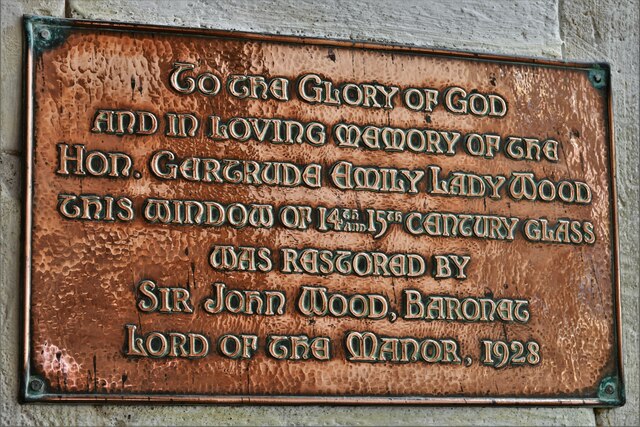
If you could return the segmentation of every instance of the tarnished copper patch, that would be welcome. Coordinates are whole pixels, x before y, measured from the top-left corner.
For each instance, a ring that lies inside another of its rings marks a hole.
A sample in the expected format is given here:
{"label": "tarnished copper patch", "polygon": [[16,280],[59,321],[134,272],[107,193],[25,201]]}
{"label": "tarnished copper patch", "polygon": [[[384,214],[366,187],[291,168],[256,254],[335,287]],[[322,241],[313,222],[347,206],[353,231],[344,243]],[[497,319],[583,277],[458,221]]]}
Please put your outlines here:
{"label": "tarnished copper patch", "polygon": [[31,17],[25,19],[26,40],[25,322],[23,398],[28,401],[123,401],[244,403],[621,405],[624,401],[620,349],[617,240],[608,66],[600,64],[580,64],[351,42]]}

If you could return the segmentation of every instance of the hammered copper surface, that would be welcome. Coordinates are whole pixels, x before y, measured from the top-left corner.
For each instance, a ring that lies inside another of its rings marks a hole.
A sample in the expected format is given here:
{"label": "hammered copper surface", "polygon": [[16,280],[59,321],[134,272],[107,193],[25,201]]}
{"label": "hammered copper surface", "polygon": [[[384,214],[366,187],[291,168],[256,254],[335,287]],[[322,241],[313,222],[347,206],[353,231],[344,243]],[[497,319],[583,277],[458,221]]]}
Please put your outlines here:
{"label": "hammered copper surface", "polygon": [[[465,403],[465,398],[512,399],[511,404],[550,398],[596,403],[602,378],[619,376],[616,307],[616,259],[608,91],[594,88],[586,68],[475,58],[399,48],[366,48],[340,43],[201,32],[180,34],[166,29],[77,25],[65,21],[64,39],[50,49],[29,52],[32,105],[32,162],[29,175],[31,228],[27,219],[27,309],[26,376],[39,376],[45,383],[44,399],[98,397],[119,399],[158,394],[161,401],[183,396],[210,401],[234,395],[240,402],[280,396],[301,396],[313,401],[339,402],[341,398],[436,398],[433,402]],[[525,170],[555,180],[566,178],[585,180],[594,192],[590,205],[430,196],[423,191],[416,195],[342,191],[328,185],[315,189],[162,181],[151,176],[148,166],[151,153],[167,148],[179,155],[318,163],[324,168],[341,159],[355,164],[415,168],[437,163],[445,172],[460,170],[494,174]],[[99,108],[146,110],[161,116],[167,112],[193,112],[230,117],[283,117],[332,125],[343,122],[518,135],[557,139],[562,147],[559,163],[515,161],[499,156],[490,161],[460,153],[451,157],[336,148],[331,139],[324,147],[212,140],[202,135],[181,139],[165,137],[163,130],[151,136],[120,136],[91,133],[92,118]],[[598,239],[594,245],[535,244],[520,238],[511,242],[410,236],[396,225],[380,240],[365,234],[292,230],[158,225],[145,222],[140,212],[145,197],[270,203],[513,215],[518,217],[591,219]],[[457,115],[438,109],[428,116],[399,107],[389,110],[305,104],[294,96],[289,102],[237,100],[222,92],[214,97],[179,94],[169,88],[168,75],[175,61],[191,62],[220,74],[258,74],[291,78],[313,71],[334,81],[377,82],[387,85],[443,88],[455,85],[503,95],[509,104],[509,114],[502,119]],[[211,247],[215,244],[267,246],[275,253],[282,247],[346,248],[423,254],[457,253],[472,255],[467,280],[361,278],[352,276],[269,273],[215,272],[207,262]],[[364,320],[326,317],[306,318],[295,310],[298,287],[313,284],[345,293],[379,293],[387,296],[397,311],[403,288],[414,288],[426,294],[529,299],[532,319],[526,324]],[[347,363],[343,341],[345,331],[366,331],[388,336],[453,337],[460,342],[462,356],[471,356],[473,365]],[[278,361],[260,351],[250,360],[230,360],[217,354],[214,343],[222,333],[256,333],[263,349],[267,334],[301,334],[333,338],[331,361]],[[124,357],[125,324],[134,324],[143,330],[198,332],[212,338],[210,355],[197,360]],[[57,143],[84,144],[90,149],[130,153],[142,178],[114,179],[57,175]],[[285,316],[210,315],[201,310],[214,282],[224,282],[229,288],[281,290],[288,296]],[[136,219],[130,223],[63,220],[56,208],[59,193],[131,196],[136,206]],[[542,364],[495,369],[481,365],[479,341],[484,338],[530,340],[541,342]],[[193,314],[140,313],[136,307],[136,284],[149,277],[162,286],[188,287],[197,311]]]}

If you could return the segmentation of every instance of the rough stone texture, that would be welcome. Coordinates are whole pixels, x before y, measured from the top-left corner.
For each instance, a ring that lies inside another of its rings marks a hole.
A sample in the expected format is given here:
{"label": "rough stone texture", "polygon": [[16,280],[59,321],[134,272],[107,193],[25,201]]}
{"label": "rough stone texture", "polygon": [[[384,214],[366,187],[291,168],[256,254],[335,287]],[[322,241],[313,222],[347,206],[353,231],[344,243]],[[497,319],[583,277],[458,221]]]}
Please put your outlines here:
{"label": "rough stone texture", "polygon": [[2,54],[0,72],[3,77],[0,82],[2,97],[0,107],[0,123],[2,123],[2,131],[0,135],[0,147],[2,151],[17,152],[21,151],[22,142],[20,136],[21,111],[22,77],[22,41],[21,20],[23,14],[63,16],[64,12],[64,1],[57,0],[27,0],[15,2],[11,0],[3,1],[1,5],[1,27],[0,50]]}
{"label": "rough stone texture", "polygon": [[564,41],[563,57],[570,59],[610,62],[611,66],[614,104],[615,143],[617,154],[617,179],[621,265],[622,308],[624,331],[623,335],[627,404],[620,409],[596,411],[598,425],[640,425],[639,414],[640,401],[638,356],[639,338],[638,332],[639,316],[639,289],[640,265],[638,261],[639,248],[638,207],[639,157],[638,142],[639,138],[638,79],[639,60],[638,56],[639,36],[638,0],[619,0],[605,2],[594,0],[564,0],[560,4],[561,29]]}
{"label": "rough stone texture", "polygon": [[136,21],[148,23],[304,36],[373,41],[491,52],[516,53],[523,55],[561,56],[560,41],[557,19],[557,5],[555,1],[521,1],[500,3],[480,0],[467,0],[436,3],[416,0],[398,1],[365,0],[356,2],[333,0],[322,1],[312,0],[228,1],[187,0],[183,1],[161,0],[116,1],[70,0],[71,14],[76,18]]}
{"label": "rough stone texture", "polygon": [[19,258],[22,184],[19,178],[22,172],[19,105],[21,97],[21,13],[72,17],[142,22],[349,39],[355,39],[523,55],[559,57],[563,51],[561,33],[565,38],[564,54],[569,58],[607,60],[612,63],[613,73],[617,140],[621,251],[628,405],[620,409],[597,412],[598,424],[638,425],[638,252],[638,109],[638,1],[589,0],[527,1],[504,3],[476,0],[439,5],[414,1],[393,2],[379,1],[355,2],[283,0],[275,2],[253,2],[248,0],[159,2],[147,1],[70,1],[66,6],[63,0],[25,0],[18,2],[2,0],[2,12],[0,144],[1,150],[0,227],[2,234],[0,245],[0,328],[2,335],[0,350],[0,424],[115,425],[141,424],[222,425],[254,424],[267,425],[311,424],[318,425],[417,425],[595,425],[594,411],[590,409],[560,408],[498,408],[240,407],[51,405],[21,405],[17,404],[19,355],[20,311]]}

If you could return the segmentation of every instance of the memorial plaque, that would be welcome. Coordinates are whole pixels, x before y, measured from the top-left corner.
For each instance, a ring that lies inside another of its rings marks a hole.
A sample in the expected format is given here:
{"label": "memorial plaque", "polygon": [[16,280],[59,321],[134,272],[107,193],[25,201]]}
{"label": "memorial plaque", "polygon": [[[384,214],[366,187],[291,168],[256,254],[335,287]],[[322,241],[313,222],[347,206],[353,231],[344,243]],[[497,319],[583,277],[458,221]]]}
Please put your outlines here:
{"label": "memorial plaque", "polygon": [[309,404],[621,405],[624,401],[621,361],[617,236],[609,70],[607,64],[581,64],[374,44],[229,32],[26,17],[26,114],[24,379],[21,394],[26,401],[114,401]]}

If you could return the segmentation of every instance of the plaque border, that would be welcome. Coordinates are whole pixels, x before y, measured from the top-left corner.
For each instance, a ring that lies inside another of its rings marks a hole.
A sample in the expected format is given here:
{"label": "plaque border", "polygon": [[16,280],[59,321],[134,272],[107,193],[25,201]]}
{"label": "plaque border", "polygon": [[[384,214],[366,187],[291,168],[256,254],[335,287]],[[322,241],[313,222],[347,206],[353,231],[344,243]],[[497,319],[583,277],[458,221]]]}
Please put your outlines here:
{"label": "plaque border", "polygon": [[[23,99],[24,181],[21,253],[22,321],[19,399],[21,403],[48,402],[95,404],[141,403],[152,404],[178,404],[307,405],[334,405],[338,406],[361,405],[463,406],[557,406],[617,407],[625,404],[622,340],[618,220],[616,180],[616,169],[610,64],[603,62],[582,62],[431,48],[399,44],[269,34],[211,29],[105,21],[71,19],[31,15],[24,15],[23,76]],[[135,33],[159,33],[172,35],[210,37],[238,40],[275,42],[296,45],[312,45],[413,54],[435,57],[447,57],[465,60],[588,71],[592,86],[603,91],[607,104],[605,116],[609,161],[610,206],[612,257],[612,293],[615,349],[616,369],[619,376],[601,378],[596,396],[524,397],[399,396],[248,395],[210,395],[155,393],[49,393],[45,379],[31,373],[30,331],[31,319],[31,263],[34,138],[34,66],[38,52],[53,47],[64,40],[64,32],[75,29],[88,29]]]}

